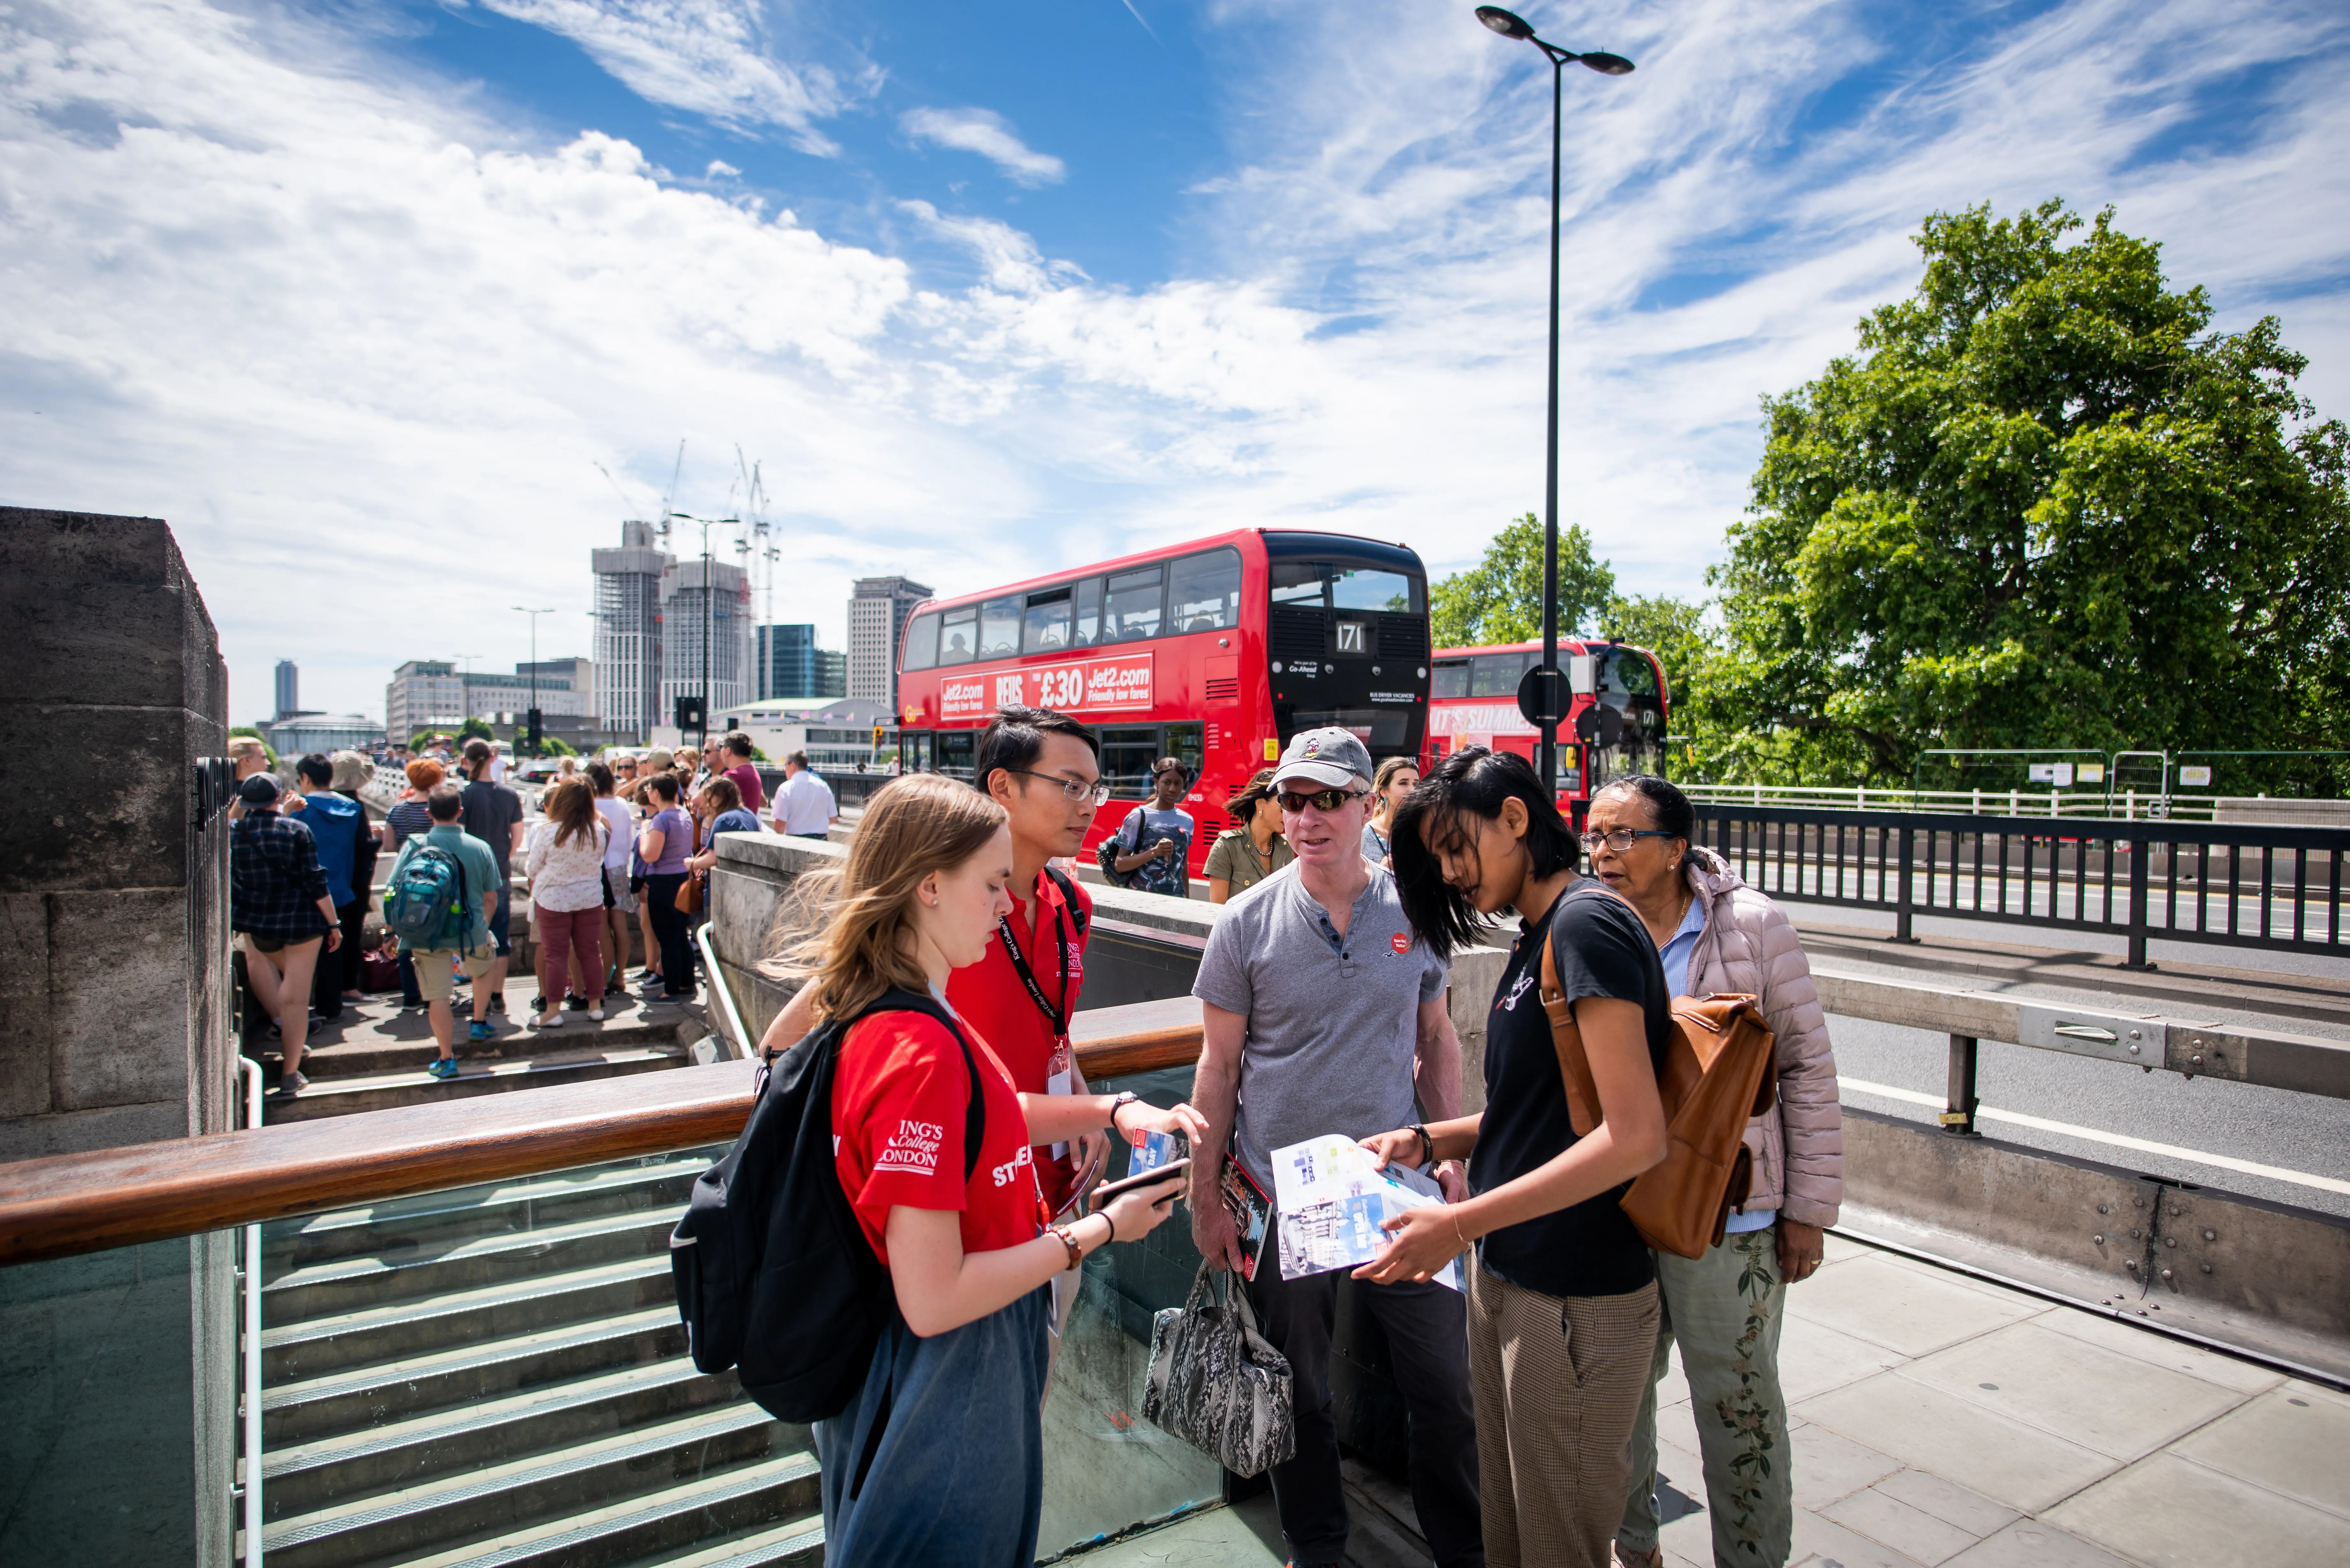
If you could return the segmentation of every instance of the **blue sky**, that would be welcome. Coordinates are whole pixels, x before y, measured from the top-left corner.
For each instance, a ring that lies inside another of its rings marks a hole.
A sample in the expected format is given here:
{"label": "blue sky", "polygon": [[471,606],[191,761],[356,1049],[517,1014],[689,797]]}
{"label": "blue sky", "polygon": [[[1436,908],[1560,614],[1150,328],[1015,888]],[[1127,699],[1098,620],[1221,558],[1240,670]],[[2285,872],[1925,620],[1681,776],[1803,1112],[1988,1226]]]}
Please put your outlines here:
{"label": "blue sky", "polygon": [[[955,591],[1243,523],[1341,528],[1409,543],[1440,573],[1540,498],[1549,81],[1536,56],[1476,27],[1467,5],[1409,0],[1048,0],[820,7],[775,0],[6,0],[0,11],[0,500],[170,518],[224,636],[236,718],[262,709],[277,657],[303,664],[306,703],[379,712],[390,668],[408,657],[523,658],[522,601],[566,607],[541,628],[541,652],[588,651],[588,553],[625,513],[655,504],[686,441],[679,508],[709,515],[734,504],[735,448],[759,464],[786,550],[772,607],[838,646],[848,579],[899,571]],[[1698,594],[1760,450],[1757,399],[1814,375],[1866,308],[1913,286],[1919,218],[1981,200],[2009,213],[2056,194],[2161,242],[2174,277],[2206,284],[2229,327],[2278,313],[2323,414],[2350,403],[2350,96],[2338,91],[2350,29],[2337,5],[2150,0],[1905,5],[1804,0],[1531,7],[1546,36],[1635,57],[1629,78],[1568,74],[1565,518],[1586,524],[1628,589]]]}

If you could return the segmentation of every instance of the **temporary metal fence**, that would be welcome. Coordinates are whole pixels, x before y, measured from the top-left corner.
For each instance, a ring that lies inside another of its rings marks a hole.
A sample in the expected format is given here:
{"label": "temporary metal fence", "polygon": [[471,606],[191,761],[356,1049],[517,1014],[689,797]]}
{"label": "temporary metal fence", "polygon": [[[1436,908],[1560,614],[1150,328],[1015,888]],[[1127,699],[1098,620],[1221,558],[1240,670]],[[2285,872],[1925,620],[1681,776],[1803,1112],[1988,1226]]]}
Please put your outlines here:
{"label": "temporary metal fence", "polygon": [[1896,939],[1908,940],[1917,914],[2111,932],[2126,938],[2128,963],[2143,966],[2150,938],[2313,953],[2350,954],[2343,931],[2343,857],[2350,851],[2350,829],[1939,814],[1707,803],[1697,805],[1697,841],[1722,855],[1749,884],[1780,899],[1885,910],[1896,916]]}

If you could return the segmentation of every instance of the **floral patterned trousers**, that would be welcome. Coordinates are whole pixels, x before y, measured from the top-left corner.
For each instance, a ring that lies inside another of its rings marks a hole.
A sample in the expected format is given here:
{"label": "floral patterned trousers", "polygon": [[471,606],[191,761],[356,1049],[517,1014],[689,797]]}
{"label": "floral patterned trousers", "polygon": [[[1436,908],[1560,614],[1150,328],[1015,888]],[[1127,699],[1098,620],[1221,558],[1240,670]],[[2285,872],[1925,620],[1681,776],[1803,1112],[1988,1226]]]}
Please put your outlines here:
{"label": "floral patterned trousers", "polygon": [[[1784,1296],[1776,1259],[1776,1230],[1773,1227],[1728,1236],[1700,1259],[1654,1254],[1663,1309],[1649,1385],[1633,1437],[1633,1483],[1617,1540],[1627,1549],[1647,1552],[1659,1545],[1657,1386],[1669,1370],[1670,1352],[1678,1342],[1700,1449],[1705,1493],[1717,1568],[1780,1568],[1790,1557],[1793,1507],[1787,1417],[1776,1366]],[[1668,1454],[1662,1469],[1686,1493],[1690,1480]]]}

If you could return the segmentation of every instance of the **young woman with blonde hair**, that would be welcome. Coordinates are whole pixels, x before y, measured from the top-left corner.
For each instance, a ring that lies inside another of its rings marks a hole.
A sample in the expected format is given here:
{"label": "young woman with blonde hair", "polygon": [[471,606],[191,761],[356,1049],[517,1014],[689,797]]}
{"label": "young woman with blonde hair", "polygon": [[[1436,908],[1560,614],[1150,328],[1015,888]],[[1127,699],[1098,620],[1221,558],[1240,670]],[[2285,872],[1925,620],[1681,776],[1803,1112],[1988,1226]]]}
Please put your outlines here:
{"label": "young woman with blonde hair", "polygon": [[[1132,1137],[1147,1129],[1204,1137],[1204,1123],[1187,1105],[1159,1111],[1128,1096],[1020,1095],[991,1047],[945,1001],[950,972],[983,960],[1011,902],[1012,843],[1004,808],[966,784],[934,774],[892,780],[871,798],[842,869],[809,879],[807,939],[765,968],[774,978],[806,981],[819,1022],[847,1024],[838,1040],[831,1102],[837,1175],[867,1240],[889,1275],[896,1316],[882,1334],[863,1387],[839,1416],[816,1423],[828,1563],[839,1568],[912,1564],[993,1568],[1033,1561],[1041,1508],[1042,1431],[1052,1280],[1110,1241],[1136,1241],[1166,1218],[1180,1180],[1121,1195],[1100,1212],[1052,1227],[1030,1149],[1113,1126]],[[976,1159],[967,1161],[963,1142],[973,1092],[983,1110]]]}

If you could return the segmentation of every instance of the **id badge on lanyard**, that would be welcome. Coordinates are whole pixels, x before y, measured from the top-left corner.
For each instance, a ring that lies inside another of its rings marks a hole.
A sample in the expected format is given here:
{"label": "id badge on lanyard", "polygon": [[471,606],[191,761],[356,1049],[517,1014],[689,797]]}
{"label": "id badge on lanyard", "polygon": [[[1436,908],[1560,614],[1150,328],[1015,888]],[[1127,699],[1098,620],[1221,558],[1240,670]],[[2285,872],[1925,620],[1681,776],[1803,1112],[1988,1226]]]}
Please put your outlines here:
{"label": "id badge on lanyard", "polygon": [[[1054,1035],[1054,1045],[1048,1063],[1045,1091],[1051,1095],[1069,1095],[1074,1085],[1073,1052],[1068,1035],[1066,1013],[1048,1001],[1025,955],[1022,951],[1007,918],[998,918],[998,935],[1012,964]],[[1070,971],[1069,937],[1064,911],[1057,904],[1055,910],[1055,929],[1060,961],[1062,993],[1066,1002]],[[1068,1144],[1062,1142],[1051,1146],[1055,1159],[1067,1158]]]}

